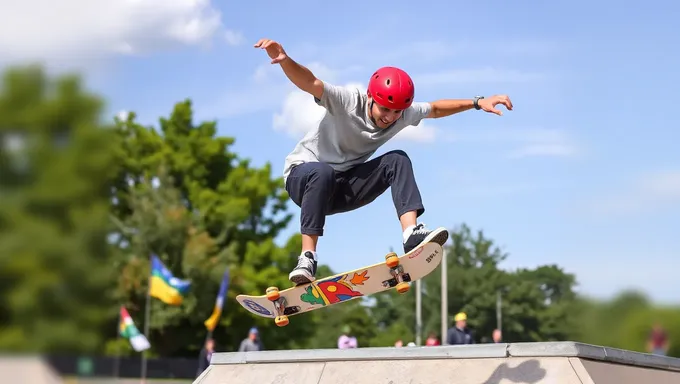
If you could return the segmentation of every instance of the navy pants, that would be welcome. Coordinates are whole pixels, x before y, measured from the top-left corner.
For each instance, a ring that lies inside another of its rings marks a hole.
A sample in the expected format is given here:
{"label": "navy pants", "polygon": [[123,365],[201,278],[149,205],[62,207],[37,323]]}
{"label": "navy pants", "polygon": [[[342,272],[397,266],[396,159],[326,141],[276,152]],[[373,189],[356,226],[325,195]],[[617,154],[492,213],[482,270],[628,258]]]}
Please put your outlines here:
{"label": "navy pants", "polygon": [[291,198],[301,209],[301,234],[323,236],[325,216],[354,210],[372,202],[390,187],[394,204],[398,217],[409,211],[416,211],[419,217],[425,211],[415,179],[411,162],[406,153],[400,150],[395,150],[366,162],[346,171],[337,172],[328,164],[320,162],[303,163],[294,167],[286,180],[286,189]]}

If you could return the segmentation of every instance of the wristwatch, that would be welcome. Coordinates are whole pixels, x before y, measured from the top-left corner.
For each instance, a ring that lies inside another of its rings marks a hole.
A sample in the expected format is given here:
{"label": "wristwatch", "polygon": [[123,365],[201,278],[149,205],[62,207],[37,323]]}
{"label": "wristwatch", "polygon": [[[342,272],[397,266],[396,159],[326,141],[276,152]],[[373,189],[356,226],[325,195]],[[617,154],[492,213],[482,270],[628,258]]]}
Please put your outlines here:
{"label": "wristwatch", "polygon": [[479,100],[484,99],[484,96],[475,96],[474,99],[474,107],[476,110],[480,110],[481,109],[478,103]]}

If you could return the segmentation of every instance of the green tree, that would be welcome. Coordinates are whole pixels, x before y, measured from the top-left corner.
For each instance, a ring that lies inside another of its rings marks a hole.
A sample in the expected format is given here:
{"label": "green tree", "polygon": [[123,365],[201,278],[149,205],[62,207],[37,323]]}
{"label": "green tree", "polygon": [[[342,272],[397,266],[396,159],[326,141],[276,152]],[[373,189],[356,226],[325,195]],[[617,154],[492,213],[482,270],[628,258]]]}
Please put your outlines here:
{"label": "green tree", "polygon": [[5,73],[0,94],[0,315],[3,325],[0,329],[0,349],[17,351],[64,352],[83,352],[97,350],[102,344],[104,324],[117,310],[109,294],[113,276],[110,271],[111,253],[107,244],[109,181],[116,168],[113,152],[116,138],[109,126],[102,124],[103,100],[85,90],[78,76],[72,75],[50,78],[38,65],[11,69]]}
{"label": "green tree", "polygon": [[680,306],[667,306],[655,304],[644,293],[634,290],[626,290],[619,293],[610,300],[598,300],[585,297],[578,299],[580,307],[574,317],[578,319],[580,326],[573,328],[568,338],[587,343],[644,352],[648,352],[647,347],[648,338],[654,324],[659,324],[668,334],[671,343],[671,347],[668,353],[671,356],[680,357],[680,317]]}
{"label": "green tree", "polygon": [[[483,336],[490,335],[495,325],[497,292],[506,288],[510,283],[510,277],[497,266],[509,256],[495,246],[492,240],[485,237],[482,231],[478,231],[474,236],[467,224],[450,231],[451,245],[446,247],[447,257],[447,286],[449,323],[446,328],[453,326],[453,316],[463,310],[468,316],[468,324],[474,330],[478,343]],[[425,328],[425,332],[432,331],[438,332],[441,326],[441,307],[440,303],[441,279],[441,274],[438,270],[425,279],[428,295],[423,298],[423,307]]]}
{"label": "green tree", "polygon": [[[532,270],[507,271],[500,269],[499,264],[510,257],[480,231],[474,234],[466,224],[450,232],[451,244],[446,246],[447,258],[447,285],[448,309],[447,328],[453,326],[453,316],[460,311],[467,312],[469,327],[474,330],[476,342],[490,338],[493,330],[497,325],[497,297],[501,295],[504,339],[510,341],[536,341],[564,339],[571,331],[572,310],[576,304],[573,288],[576,279],[556,266],[541,266]],[[382,331],[374,342],[391,345],[400,338],[406,342],[415,332],[415,289],[412,288],[406,295],[376,295],[376,305],[370,309]],[[423,322],[422,337],[426,338],[430,331],[440,335],[441,323],[441,266],[422,280],[422,316]]]}
{"label": "green tree", "polygon": [[[216,246],[219,239],[212,238],[203,227],[201,213],[189,211],[183,202],[180,191],[175,187],[171,176],[161,167],[154,178],[142,181],[133,188],[129,186],[127,196],[131,214],[122,220],[112,218],[117,228],[119,251],[118,265],[121,271],[116,292],[121,303],[132,310],[136,310],[135,317],[138,324],[144,324],[144,311],[150,273],[150,255],[157,255],[176,277],[191,280],[191,291],[207,292],[213,288],[213,280],[219,282],[225,269],[233,263],[234,257],[230,249]],[[212,305],[215,298],[189,295],[181,306],[170,306],[154,298],[150,300],[151,307],[150,328],[152,332],[148,335],[155,353],[166,356],[184,353],[184,344],[195,343],[200,334],[201,317],[191,316],[197,305],[205,301],[206,305]],[[164,337],[167,331],[180,328],[191,331],[178,332],[171,338]]]}
{"label": "green tree", "polygon": [[293,236],[282,247],[273,241],[290,221],[291,215],[286,212],[287,197],[281,177],[272,178],[270,163],[258,168],[229,150],[235,139],[217,136],[216,122],[194,123],[191,101],[177,103],[168,118],[161,118],[159,130],[137,124],[135,113],[130,113],[125,120],[118,120],[116,131],[122,143],[117,154],[122,167],[114,183],[115,204],[112,208],[113,216],[126,229],[117,232],[117,248],[121,251],[119,268],[130,282],[141,281],[135,288],[133,283],[118,285],[118,294],[130,307],[143,312],[148,276],[148,259],[151,252],[158,253],[177,277],[191,279],[192,291],[179,309],[153,300],[150,340],[155,352],[170,355],[194,354],[202,344],[206,331],[202,322],[210,316],[224,268],[230,267],[231,281],[224,310],[214,336],[221,350],[235,350],[250,326],[258,326],[267,347],[280,349],[302,345],[313,336],[302,332],[315,320],[316,316],[298,316],[284,329],[276,329],[272,320],[254,316],[234,302],[237,294],[263,294],[268,286],[288,287],[287,273],[293,268],[300,248],[300,236]]}

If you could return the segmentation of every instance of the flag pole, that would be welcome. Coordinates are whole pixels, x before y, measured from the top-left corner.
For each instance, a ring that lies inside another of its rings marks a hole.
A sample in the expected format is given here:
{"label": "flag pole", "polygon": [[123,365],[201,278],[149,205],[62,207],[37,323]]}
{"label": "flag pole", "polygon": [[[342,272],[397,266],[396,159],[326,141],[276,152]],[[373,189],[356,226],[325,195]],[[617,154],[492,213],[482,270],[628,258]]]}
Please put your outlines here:
{"label": "flag pole", "polygon": [[[149,261],[150,268],[149,271],[147,293],[146,297],[145,314],[144,334],[147,339],[149,339],[150,311],[151,302],[150,298],[151,298],[150,292],[151,288],[151,277],[152,259],[153,255],[151,255]],[[141,383],[143,384],[146,382],[147,368],[147,361],[146,356],[147,350],[142,351],[141,378]]]}
{"label": "flag pole", "polygon": [[[118,382],[119,377],[119,372],[120,362],[121,356],[120,343],[116,343],[117,348],[116,349],[116,355],[114,361],[114,376]],[[122,306],[118,308],[118,313],[117,334],[117,342],[121,339],[121,332],[120,327],[123,321],[121,310]]]}

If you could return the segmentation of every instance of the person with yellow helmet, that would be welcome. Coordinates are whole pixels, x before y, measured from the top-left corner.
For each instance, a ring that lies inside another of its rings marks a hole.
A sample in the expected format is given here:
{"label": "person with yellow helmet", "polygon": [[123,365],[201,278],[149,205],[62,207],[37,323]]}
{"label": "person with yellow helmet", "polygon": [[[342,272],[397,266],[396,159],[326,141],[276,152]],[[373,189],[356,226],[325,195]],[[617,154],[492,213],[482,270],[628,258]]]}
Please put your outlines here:
{"label": "person with yellow helmet", "polygon": [[450,345],[475,344],[473,332],[467,327],[467,315],[463,312],[459,312],[454,318],[455,323],[454,327],[450,328],[447,333],[447,343]]}

